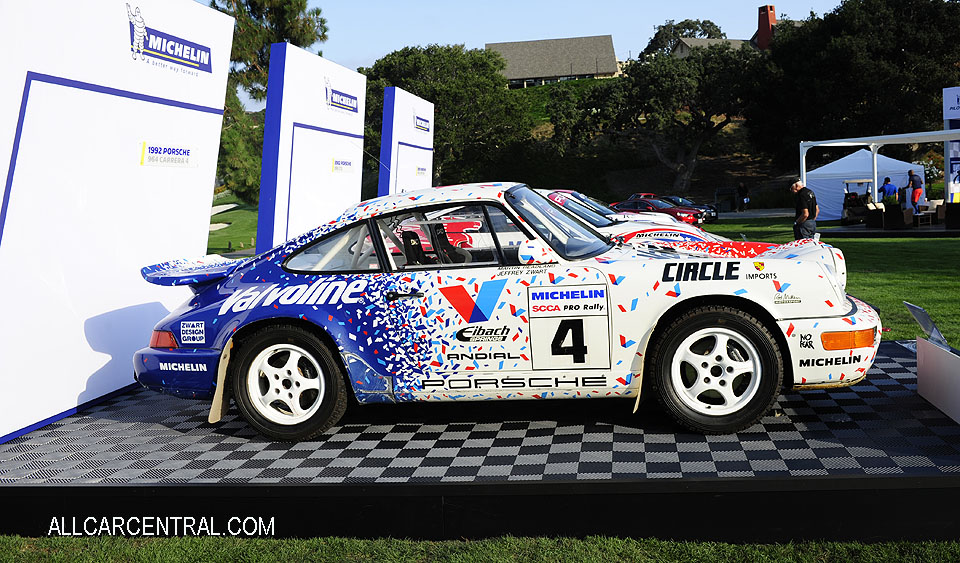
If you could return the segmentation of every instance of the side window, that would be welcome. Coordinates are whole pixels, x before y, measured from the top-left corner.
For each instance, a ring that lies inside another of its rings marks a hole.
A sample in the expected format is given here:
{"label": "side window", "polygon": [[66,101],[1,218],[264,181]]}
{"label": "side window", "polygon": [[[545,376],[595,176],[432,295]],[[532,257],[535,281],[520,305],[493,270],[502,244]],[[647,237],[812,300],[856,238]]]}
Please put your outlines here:
{"label": "side window", "polygon": [[391,269],[402,270],[489,265],[496,265],[500,263],[495,245],[480,205],[458,205],[425,211],[414,210],[380,218],[375,221],[386,248]]}
{"label": "side window", "polygon": [[505,265],[519,265],[520,261],[518,257],[518,247],[529,238],[519,227],[516,223],[499,208],[492,206],[487,206],[487,210],[490,218],[491,227],[493,232],[497,238],[504,256]]}
{"label": "side window", "polygon": [[291,258],[286,262],[285,266],[288,270],[303,272],[373,271],[379,270],[380,266],[372,239],[369,235],[366,221],[354,227],[319,240]]}

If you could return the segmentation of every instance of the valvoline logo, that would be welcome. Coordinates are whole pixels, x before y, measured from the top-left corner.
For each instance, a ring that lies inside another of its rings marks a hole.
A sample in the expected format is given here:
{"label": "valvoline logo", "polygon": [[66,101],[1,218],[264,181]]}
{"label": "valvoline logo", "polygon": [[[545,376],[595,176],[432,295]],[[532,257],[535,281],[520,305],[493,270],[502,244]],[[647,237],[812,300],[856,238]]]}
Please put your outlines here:
{"label": "valvoline logo", "polygon": [[440,288],[441,293],[453,306],[462,318],[471,323],[488,321],[499,301],[500,296],[507,282],[506,279],[488,281],[482,283],[475,299],[471,297],[464,286],[456,286]]}
{"label": "valvoline logo", "polygon": [[210,48],[160,31],[146,26],[138,6],[134,10],[127,4],[127,12],[129,23],[131,55],[135,60],[138,56],[143,60],[149,57],[210,73],[212,72]]}

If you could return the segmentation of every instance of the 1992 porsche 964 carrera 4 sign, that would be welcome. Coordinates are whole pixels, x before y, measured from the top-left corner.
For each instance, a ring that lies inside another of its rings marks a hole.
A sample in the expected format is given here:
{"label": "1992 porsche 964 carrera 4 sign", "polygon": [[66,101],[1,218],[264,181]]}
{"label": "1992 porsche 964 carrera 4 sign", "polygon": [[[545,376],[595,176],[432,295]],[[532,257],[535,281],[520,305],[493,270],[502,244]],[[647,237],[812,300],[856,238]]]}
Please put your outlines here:
{"label": "1992 porsche 964 carrera 4 sign", "polygon": [[314,437],[339,421],[351,393],[359,403],[382,402],[636,397],[642,392],[655,394],[679,424],[706,433],[736,432],[753,424],[771,407],[783,385],[799,388],[851,385],[865,376],[880,342],[880,319],[870,306],[847,295],[829,246],[804,240],[745,258],[743,251],[721,256],[695,249],[617,243],[576,219],[523,184],[475,184],[410,192],[359,203],[334,221],[253,258],[232,262],[215,256],[196,262],[172,262],[143,268],[143,276],[153,284],[190,286],[195,295],[156,326],[149,347],[135,353],[136,380],[148,388],[181,396],[214,400],[209,419],[218,420],[232,399],[252,426],[271,438],[296,440]]}

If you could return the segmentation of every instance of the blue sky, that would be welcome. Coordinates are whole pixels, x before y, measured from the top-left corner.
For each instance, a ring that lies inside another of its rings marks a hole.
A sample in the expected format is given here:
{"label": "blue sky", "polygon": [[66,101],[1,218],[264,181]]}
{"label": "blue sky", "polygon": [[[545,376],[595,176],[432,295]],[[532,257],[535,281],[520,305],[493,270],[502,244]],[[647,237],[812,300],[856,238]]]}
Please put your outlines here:
{"label": "blue sky", "polygon": [[[325,58],[351,69],[370,66],[384,55],[407,46],[435,44],[465,44],[467,48],[483,48],[486,43],[612,34],[617,57],[621,60],[636,56],[645,47],[658,25],[668,20],[707,19],[717,23],[730,39],[749,39],[757,29],[758,9],[763,3],[758,0],[586,0],[526,0],[473,2],[429,0],[412,1],[396,0],[360,0],[333,2],[310,0],[309,7],[319,6],[328,22],[328,42],[315,44],[312,51],[322,50]],[[812,11],[821,16],[839,6],[839,0],[782,0],[773,4],[778,18],[805,19]],[[248,109],[262,109],[263,105],[247,102]]]}
{"label": "blue sky", "polygon": [[[612,34],[618,59],[625,60],[631,53],[634,57],[645,47],[656,27],[667,20],[708,19],[719,25],[731,39],[749,39],[757,29],[758,8],[764,3],[758,0],[653,0],[611,1],[525,0],[476,2],[424,0],[419,1],[387,0],[360,0],[333,2],[310,0],[309,6],[320,6],[330,28],[328,42],[313,47],[323,51],[325,57],[351,69],[371,65],[382,56],[406,46],[463,43],[469,48],[483,48],[486,43]],[[794,19],[805,19],[812,10],[821,16],[839,6],[839,0],[787,0],[773,3],[778,18],[785,14]]]}

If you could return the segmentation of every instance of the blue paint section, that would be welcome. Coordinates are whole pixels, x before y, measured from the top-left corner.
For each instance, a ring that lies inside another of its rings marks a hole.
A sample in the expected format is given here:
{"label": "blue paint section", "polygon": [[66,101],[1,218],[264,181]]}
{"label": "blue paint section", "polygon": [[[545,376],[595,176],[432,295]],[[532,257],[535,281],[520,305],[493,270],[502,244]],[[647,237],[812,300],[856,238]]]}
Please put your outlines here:
{"label": "blue paint section", "polygon": [[2,237],[15,170],[31,85],[34,81],[124,98],[219,115],[223,115],[223,108],[220,109],[192,104],[175,100],[142,94],[135,92],[33,72],[27,72],[10,161],[2,201],[0,205],[0,244],[2,244]]}
{"label": "blue paint section", "polygon": [[380,161],[378,173],[378,196],[389,195],[390,180],[392,172],[392,156],[393,136],[394,118],[396,98],[396,87],[385,87],[384,94],[384,109],[381,133],[381,138]]}
{"label": "blue paint section", "polygon": [[132,383],[128,385],[104,395],[91,400],[40,421],[0,437],[0,445],[22,436],[28,433],[60,420],[118,396],[134,390],[140,386],[136,383]]}
{"label": "blue paint section", "polygon": [[277,183],[283,91],[286,53],[286,43],[275,43],[271,45],[270,68],[267,89],[267,98],[262,155],[261,184],[259,198],[256,252],[261,253],[270,249],[274,245],[273,237],[275,221],[277,189]]}
{"label": "blue paint section", "polygon": [[476,299],[476,305],[471,315],[470,322],[484,322],[488,320],[497,303],[507,281],[506,279],[499,279],[484,283],[481,287]]}
{"label": "blue paint section", "polygon": [[430,147],[426,147],[413,144],[404,142],[397,142],[398,146],[405,146],[421,150],[430,151],[431,153],[434,149]]}

